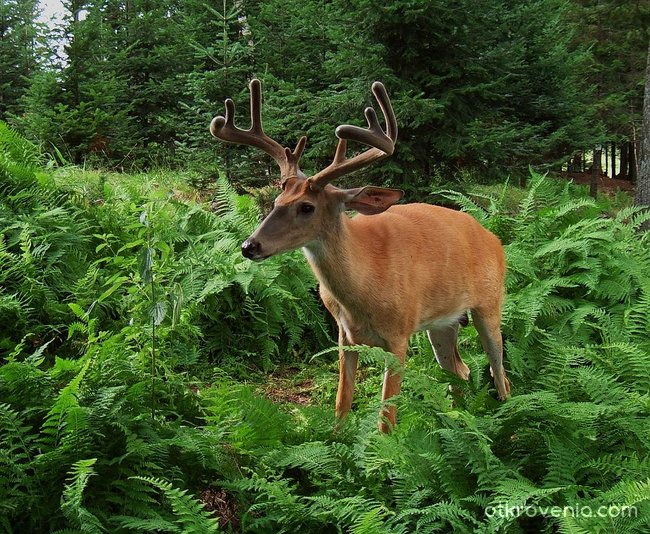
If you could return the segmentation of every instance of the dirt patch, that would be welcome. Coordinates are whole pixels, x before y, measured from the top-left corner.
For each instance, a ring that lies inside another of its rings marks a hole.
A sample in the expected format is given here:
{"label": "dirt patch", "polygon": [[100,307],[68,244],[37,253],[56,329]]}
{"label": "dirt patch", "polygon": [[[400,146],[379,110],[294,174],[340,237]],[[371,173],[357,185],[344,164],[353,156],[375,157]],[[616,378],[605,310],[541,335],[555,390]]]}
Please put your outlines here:
{"label": "dirt patch", "polygon": [[237,505],[233,498],[225,490],[208,487],[200,494],[199,498],[206,510],[214,515],[219,521],[220,528],[225,529],[229,526],[234,530],[239,530],[240,522]]}
{"label": "dirt patch", "polygon": [[311,392],[314,386],[313,379],[309,378],[296,380],[297,371],[293,369],[286,369],[278,372],[275,372],[268,376],[267,382],[262,388],[265,395],[271,400],[278,403],[289,403],[301,405],[309,405],[311,402]]}
{"label": "dirt patch", "polygon": [[[614,178],[610,178],[601,171],[598,178],[598,190],[605,192],[614,192],[618,190],[634,192],[635,188],[635,184],[627,180],[622,180]],[[586,172],[563,172],[560,174],[563,178],[572,180],[576,184],[589,186],[591,182],[591,171]]]}

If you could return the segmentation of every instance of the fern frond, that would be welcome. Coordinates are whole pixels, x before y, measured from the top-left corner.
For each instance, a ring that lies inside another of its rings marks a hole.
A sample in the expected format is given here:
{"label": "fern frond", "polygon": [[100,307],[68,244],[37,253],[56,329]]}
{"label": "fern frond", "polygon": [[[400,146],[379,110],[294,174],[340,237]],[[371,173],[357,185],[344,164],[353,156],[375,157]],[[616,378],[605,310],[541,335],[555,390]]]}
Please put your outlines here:
{"label": "fern frond", "polygon": [[84,491],[91,476],[95,475],[93,467],[97,460],[96,457],[84,460],[80,460],[73,464],[68,474],[69,477],[61,498],[61,510],[68,521],[85,532],[96,533],[100,533],[106,531],[99,518],[82,505]]}
{"label": "fern frond", "polygon": [[175,515],[177,523],[183,532],[202,534],[209,532],[216,532],[218,529],[218,522],[206,511],[201,503],[188,494],[188,490],[181,490],[175,487],[170,483],[161,479],[150,477],[131,477],[133,478],[148,483],[162,492],[170,503]]}

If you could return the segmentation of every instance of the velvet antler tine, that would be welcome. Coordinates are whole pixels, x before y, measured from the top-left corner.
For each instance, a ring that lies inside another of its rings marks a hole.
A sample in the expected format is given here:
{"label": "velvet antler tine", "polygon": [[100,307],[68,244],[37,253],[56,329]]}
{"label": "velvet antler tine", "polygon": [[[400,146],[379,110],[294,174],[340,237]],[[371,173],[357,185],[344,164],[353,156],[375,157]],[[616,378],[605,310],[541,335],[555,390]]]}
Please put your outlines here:
{"label": "velvet antler tine", "polygon": [[259,135],[265,136],[262,126],[261,109],[261,102],[262,98],[261,93],[261,84],[259,80],[253,79],[250,83],[249,87],[250,93],[251,124],[251,131]]}
{"label": "velvet antler tine", "polygon": [[[372,86],[372,92],[382,111],[386,124],[386,132],[382,129],[376,113],[373,108],[367,107],[364,112],[368,127],[362,128],[351,125],[341,125],[336,128],[335,133],[339,140],[334,158],[330,165],[312,177],[310,181],[314,189],[322,189],[326,184],[343,175],[353,172],[393,153],[397,136],[397,124],[390,100],[384,86],[379,82],[374,82]],[[345,158],[346,140],[355,141],[371,147],[371,148],[349,159]]]}
{"label": "velvet antler tine", "polygon": [[273,157],[280,167],[281,176],[285,178],[295,176],[305,177],[299,169],[299,160],[305,145],[306,138],[302,138],[293,152],[286,150],[278,143],[266,135],[263,130],[261,111],[262,99],[261,84],[259,80],[254,79],[249,83],[251,125],[248,130],[243,130],[235,126],[234,122],[235,112],[235,105],[232,99],[225,99],[225,117],[221,116],[216,117],[211,121],[210,130],[212,135],[227,142],[257,147]]}

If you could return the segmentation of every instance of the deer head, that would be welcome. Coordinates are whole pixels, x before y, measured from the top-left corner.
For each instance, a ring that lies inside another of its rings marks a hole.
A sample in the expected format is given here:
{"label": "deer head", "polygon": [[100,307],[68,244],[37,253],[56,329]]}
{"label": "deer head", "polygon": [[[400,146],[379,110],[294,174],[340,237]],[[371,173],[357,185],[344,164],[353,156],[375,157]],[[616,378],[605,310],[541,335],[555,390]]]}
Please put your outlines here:
{"label": "deer head", "polygon": [[[306,143],[306,137],[302,137],[293,151],[283,147],[264,133],[261,116],[261,84],[256,78],[250,82],[250,102],[251,126],[247,131],[234,126],[235,105],[231,99],[225,100],[226,115],[213,118],[210,128],[212,135],[224,141],[258,147],[274,158],[280,168],[280,184],[282,192],[275,200],[273,209],[256,230],[242,245],[242,252],[248,259],[261,260],[282,252],[306,246],[329,234],[341,213],[347,210],[355,210],[364,215],[370,215],[383,212],[402,197],[403,191],[371,186],[352,189],[339,189],[329,183],[335,179],[366,166],[393,153],[398,131],[393,109],[383,84],[376,82],[372,84],[372,91],[382,111],[386,124],[385,132],[381,127],[374,109],[368,106],[365,111],[368,128],[362,128],[350,125],[339,125],[334,132],[339,140],[332,164],[309,178],[299,169],[299,161]],[[347,141],[355,141],[371,147],[367,150],[351,158],[346,157]]]}

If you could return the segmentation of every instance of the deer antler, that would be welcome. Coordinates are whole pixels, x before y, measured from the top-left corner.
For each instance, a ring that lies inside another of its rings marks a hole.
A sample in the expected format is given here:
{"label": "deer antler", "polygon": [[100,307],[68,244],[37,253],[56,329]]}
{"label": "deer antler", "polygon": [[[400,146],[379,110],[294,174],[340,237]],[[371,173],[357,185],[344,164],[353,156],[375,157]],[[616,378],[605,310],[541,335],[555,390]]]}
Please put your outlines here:
{"label": "deer antler", "polygon": [[230,143],[242,144],[259,148],[272,157],[279,165],[282,179],[305,176],[299,168],[299,161],[305,146],[306,140],[304,136],[300,139],[294,151],[283,147],[277,142],[266,135],[263,130],[261,115],[261,82],[257,79],[252,79],[249,85],[250,95],[251,126],[247,131],[236,127],[234,123],[235,105],[232,99],[228,98],[225,102],[226,111],[225,116],[218,116],[213,119],[210,126],[210,131],[213,136]]}
{"label": "deer antler", "polygon": [[[339,125],[334,132],[339,139],[333,162],[327,167],[309,179],[312,188],[321,189],[328,183],[337,178],[366,166],[393,153],[398,132],[397,124],[390,100],[384,86],[381,82],[374,82],[371,90],[383,113],[386,124],[386,132],[381,128],[374,109],[370,107],[366,108],[364,112],[368,125],[367,129],[349,125]],[[346,158],[347,140],[355,141],[373,147],[349,159]]]}

